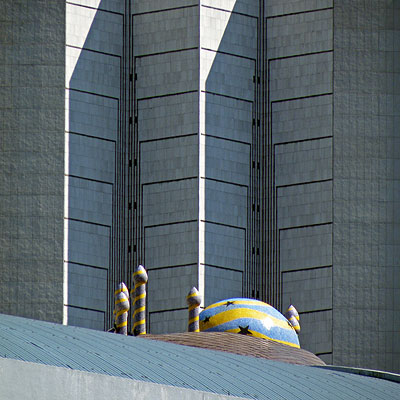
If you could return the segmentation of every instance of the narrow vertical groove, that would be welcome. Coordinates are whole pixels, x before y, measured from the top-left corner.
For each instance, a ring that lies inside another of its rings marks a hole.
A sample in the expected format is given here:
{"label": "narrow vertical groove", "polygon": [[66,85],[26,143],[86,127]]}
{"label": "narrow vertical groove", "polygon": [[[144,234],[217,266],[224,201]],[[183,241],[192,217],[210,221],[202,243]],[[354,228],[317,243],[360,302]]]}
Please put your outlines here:
{"label": "narrow vertical groove", "polygon": [[[135,194],[134,167],[132,162],[134,151],[134,135],[135,125],[130,121],[134,114],[132,104],[133,97],[132,92],[132,88],[133,82],[131,78],[132,76],[132,49],[133,29],[131,17],[131,1],[128,0],[125,13],[128,24],[127,33],[126,32],[127,43],[126,47],[127,51],[126,67],[127,75],[125,79],[125,93],[127,93],[128,100],[128,113],[129,123],[128,128],[129,138],[127,163],[124,165],[128,172],[128,249],[132,250],[128,254],[128,261],[124,271],[126,281],[129,282],[133,272],[132,267],[134,260],[134,249],[135,237],[134,233],[135,215],[135,211],[133,205],[135,201]],[[130,330],[132,321],[128,318],[128,331]]]}
{"label": "narrow vertical groove", "polygon": [[331,342],[332,358],[331,363],[334,364],[334,354],[335,356],[333,339],[335,332],[335,325],[334,298],[334,269],[335,267],[333,258],[334,252],[334,242],[335,238],[334,233],[335,226],[334,213],[334,194],[335,172],[334,166],[335,154],[335,135],[334,126],[335,116],[334,111],[335,107],[334,84],[335,60],[335,45],[334,47],[335,39],[335,5],[333,1],[332,8],[333,6],[332,19],[332,50],[333,56],[332,60],[333,64],[332,73],[332,124],[331,128],[332,134],[332,186],[331,190],[332,206],[332,248],[332,272],[331,276],[332,294],[332,298],[331,302],[332,308],[332,329]]}
{"label": "narrow vertical groove", "polygon": [[263,43],[262,32],[263,20],[262,16],[263,12],[263,5],[264,1],[261,1],[259,9],[258,25],[257,34],[258,34],[257,41],[258,42],[257,49],[257,75],[256,79],[257,85],[257,122],[256,126],[257,132],[256,140],[257,152],[256,162],[257,192],[257,199],[255,209],[255,213],[257,230],[256,261],[257,274],[260,278],[256,279],[259,281],[255,288],[255,297],[260,300],[264,297],[261,277],[263,273],[261,266],[262,252],[261,229],[262,225],[259,211],[261,207],[262,185],[260,170],[260,164],[262,152],[260,147],[261,143],[262,121],[262,95],[260,89],[261,79],[262,79],[260,66],[262,66],[262,47]]}
{"label": "narrow vertical groove", "polygon": [[265,235],[265,189],[266,187],[264,182],[265,172],[265,160],[264,162],[265,153],[264,144],[266,131],[265,128],[265,83],[266,79],[265,74],[265,45],[266,41],[265,34],[265,1],[263,0],[260,3],[260,66],[261,70],[260,72],[261,96],[260,109],[261,107],[260,140],[260,147],[261,151],[260,164],[260,181],[261,185],[260,204],[260,212],[259,216],[260,220],[260,242],[261,246],[260,255],[260,263],[259,267],[261,271],[261,296],[260,300],[267,301],[268,296],[267,292],[266,279],[265,258],[266,254],[265,249],[266,240]]}
{"label": "narrow vertical groove", "polygon": [[122,31],[122,57],[120,69],[120,98],[118,114],[117,141],[115,148],[115,184],[113,189],[112,222],[110,244],[109,267],[107,274],[108,287],[107,304],[107,314],[105,318],[105,329],[113,324],[113,301],[114,289],[117,282],[126,281],[127,277],[126,268],[127,258],[126,254],[130,236],[128,231],[130,223],[126,215],[126,201],[129,196],[129,174],[126,167],[129,154],[129,124],[127,128],[127,120],[129,117],[129,95],[127,85],[127,73],[129,73],[129,63],[130,23],[129,18],[130,0],[125,0]]}

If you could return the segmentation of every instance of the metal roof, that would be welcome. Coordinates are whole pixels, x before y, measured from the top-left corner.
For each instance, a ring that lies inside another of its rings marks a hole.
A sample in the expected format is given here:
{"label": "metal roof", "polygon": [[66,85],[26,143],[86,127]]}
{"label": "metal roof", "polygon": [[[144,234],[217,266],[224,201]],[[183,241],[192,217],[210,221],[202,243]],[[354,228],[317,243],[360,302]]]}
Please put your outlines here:
{"label": "metal roof", "polygon": [[153,340],[119,335],[81,328],[56,324],[0,314],[0,357],[50,365],[137,380],[253,399],[375,399],[398,399],[400,386],[392,381],[318,367],[295,365],[258,358],[200,348],[185,346]]}

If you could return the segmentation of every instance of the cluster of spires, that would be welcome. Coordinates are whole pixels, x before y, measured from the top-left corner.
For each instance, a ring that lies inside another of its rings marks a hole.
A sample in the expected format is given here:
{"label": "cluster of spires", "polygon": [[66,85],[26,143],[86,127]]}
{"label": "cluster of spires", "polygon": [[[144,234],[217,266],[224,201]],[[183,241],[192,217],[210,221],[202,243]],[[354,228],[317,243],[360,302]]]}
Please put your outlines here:
{"label": "cluster of spires", "polygon": [[147,283],[148,277],[144,267],[140,265],[135,267],[132,278],[132,288],[130,295],[124,281],[119,284],[117,289],[114,293],[115,302],[114,304],[115,332],[119,334],[128,335],[128,314],[130,307],[129,296],[134,310],[132,316],[133,321],[131,334],[135,336],[139,335],[146,334],[145,310],[146,296],[145,284]]}
{"label": "cluster of spires", "polygon": [[[130,307],[129,296],[134,310],[132,316],[132,330],[131,335],[137,336],[146,334],[146,312],[145,308],[146,300],[146,291],[145,286],[148,280],[148,276],[144,267],[140,265],[134,268],[132,279],[132,287],[130,294],[124,282],[121,282],[114,294],[115,301],[114,312],[115,323],[114,325],[115,333],[126,335],[128,334],[128,314]],[[200,306],[202,298],[198,290],[194,286],[188,294],[186,298],[189,313],[188,320],[188,332],[199,332],[199,320]],[[284,315],[297,333],[300,333],[299,315],[295,307],[291,304]]]}
{"label": "cluster of spires", "polygon": [[[132,320],[132,332],[129,334],[136,336],[146,334],[146,312],[145,308],[146,300],[146,291],[145,286],[148,280],[148,276],[144,267],[140,265],[134,268],[132,279],[132,287],[130,294],[124,282],[119,283],[117,290],[114,293],[114,331],[119,334],[128,335],[128,313],[130,309],[130,304],[129,299],[130,297],[133,309]],[[199,332],[199,316],[201,300],[201,296],[197,289],[193,287],[187,296],[187,300],[189,311],[188,332]]]}

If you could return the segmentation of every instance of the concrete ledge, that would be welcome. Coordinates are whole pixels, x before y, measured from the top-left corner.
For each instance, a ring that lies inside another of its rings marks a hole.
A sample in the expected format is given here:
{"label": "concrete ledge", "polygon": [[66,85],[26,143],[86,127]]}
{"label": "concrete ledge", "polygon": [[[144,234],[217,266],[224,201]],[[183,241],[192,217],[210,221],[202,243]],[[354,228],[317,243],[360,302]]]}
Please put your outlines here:
{"label": "concrete ledge", "polygon": [[0,399],[17,400],[27,398],[34,400],[94,399],[99,400],[107,400],[115,398],[142,400],[174,400],[178,399],[199,400],[220,400],[241,399],[238,397],[228,396],[183,388],[133,380],[93,373],[9,359],[0,358]]}

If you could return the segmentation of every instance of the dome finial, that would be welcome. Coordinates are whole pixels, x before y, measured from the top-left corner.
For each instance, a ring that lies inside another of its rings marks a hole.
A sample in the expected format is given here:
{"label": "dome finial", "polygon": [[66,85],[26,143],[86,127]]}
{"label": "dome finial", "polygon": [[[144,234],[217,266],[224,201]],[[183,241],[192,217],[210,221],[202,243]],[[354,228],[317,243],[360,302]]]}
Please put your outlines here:
{"label": "dome finial", "polygon": [[131,291],[132,304],[134,308],[134,311],[132,316],[133,320],[132,332],[135,336],[140,335],[146,334],[146,313],[145,309],[146,301],[146,291],[145,286],[148,280],[148,276],[145,269],[142,265],[138,265],[134,270],[132,278],[134,287]]}
{"label": "dome finial", "polygon": [[297,333],[299,333],[300,332],[299,315],[295,307],[291,304],[284,315],[290,323],[296,332]]}
{"label": "dome finial", "polygon": [[199,310],[201,302],[201,297],[199,292],[197,288],[193,287],[188,294],[186,298],[189,308],[188,333],[189,332],[198,332],[200,331],[199,326]]}

